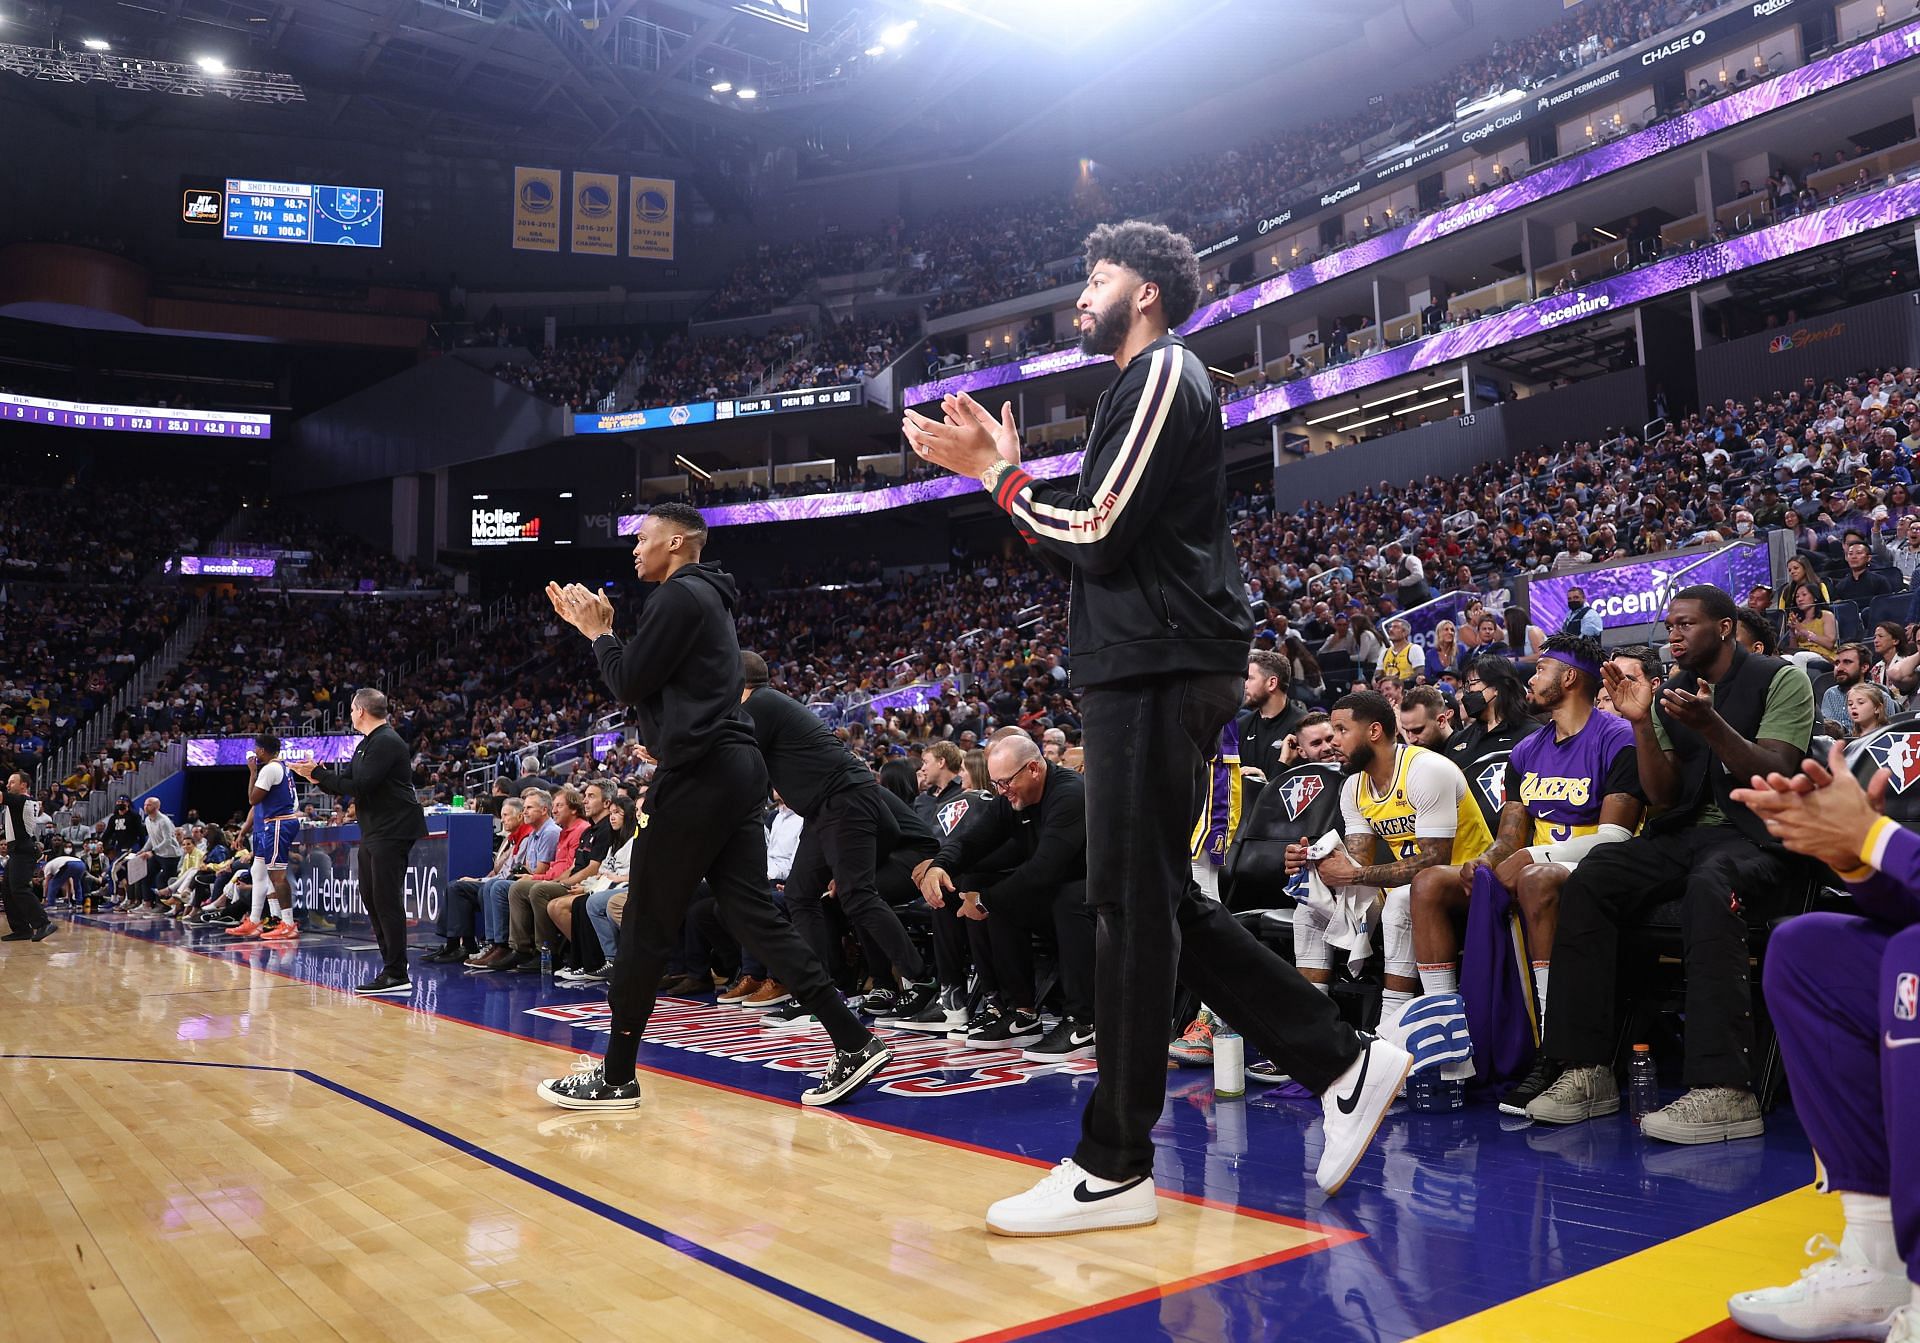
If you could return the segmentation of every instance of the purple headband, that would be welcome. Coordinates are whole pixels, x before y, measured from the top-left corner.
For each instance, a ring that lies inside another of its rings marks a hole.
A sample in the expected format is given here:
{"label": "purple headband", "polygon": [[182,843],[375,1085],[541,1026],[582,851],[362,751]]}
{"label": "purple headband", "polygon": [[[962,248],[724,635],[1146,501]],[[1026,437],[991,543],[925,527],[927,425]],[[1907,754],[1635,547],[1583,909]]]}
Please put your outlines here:
{"label": "purple headband", "polygon": [[1576,653],[1569,650],[1547,650],[1540,654],[1541,659],[1558,660],[1569,666],[1590,676],[1597,682],[1602,678],[1599,665],[1581,657]]}

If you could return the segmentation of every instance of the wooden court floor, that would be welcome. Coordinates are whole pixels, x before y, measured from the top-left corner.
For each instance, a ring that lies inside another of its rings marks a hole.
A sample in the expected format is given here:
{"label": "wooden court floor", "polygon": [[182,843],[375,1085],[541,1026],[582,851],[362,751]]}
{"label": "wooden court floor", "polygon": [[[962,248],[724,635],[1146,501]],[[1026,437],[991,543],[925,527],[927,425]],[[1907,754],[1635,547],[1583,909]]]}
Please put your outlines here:
{"label": "wooden court floor", "polygon": [[1148,1231],[1048,1240],[1001,1240],[981,1229],[984,1204],[1033,1182],[1035,1167],[1016,1158],[687,1079],[644,1073],[642,1109],[618,1116],[564,1114],[535,1099],[534,1083],[571,1065],[562,1049],[100,929],[67,925],[49,943],[0,946],[0,1335],[0,1339],[885,1339],[1009,1339],[1342,1243],[1351,1234],[1196,1200],[1163,1199],[1162,1222]]}

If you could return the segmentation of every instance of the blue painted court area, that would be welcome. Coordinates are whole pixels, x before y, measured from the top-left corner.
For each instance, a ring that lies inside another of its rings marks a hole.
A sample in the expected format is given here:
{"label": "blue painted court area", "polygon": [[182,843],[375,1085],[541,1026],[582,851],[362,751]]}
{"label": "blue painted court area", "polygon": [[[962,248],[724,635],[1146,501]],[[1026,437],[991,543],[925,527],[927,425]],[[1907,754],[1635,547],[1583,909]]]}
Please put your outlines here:
{"label": "blue painted court area", "polygon": [[[1624,1115],[1556,1130],[1500,1115],[1488,1099],[1446,1116],[1395,1111],[1346,1189],[1331,1201],[1314,1190],[1311,1176],[1319,1148],[1318,1102],[1255,1086],[1239,1102],[1214,1099],[1210,1071],[1172,1071],[1157,1140],[1160,1190],[1327,1229],[1336,1242],[1276,1263],[1032,1330],[996,1334],[1080,1340],[1391,1339],[1410,1338],[1670,1241],[1808,1185],[1813,1167],[1807,1141],[1787,1106],[1774,1111],[1762,1140],[1688,1148],[1644,1142]],[[1072,1151],[1094,1064],[1037,1065],[928,1037],[888,1033],[900,1058],[839,1115],[1047,1165]],[[792,1104],[827,1056],[823,1036],[765,1032],[754,1012],[688,999],[663,999],[640,1056],[643,1067]],[[421,964],[410,1010],[576,1050],[598,1053],[606,1018],[602,993],[558,987],[541,976],[485,974]],[[219,931],[105,916],[84,923],[345,991],[379,969],[372,947],[357,939],[306,934],[296,946],[233,942]],[[982,1203],[1023,1186],[1028,1175],[1011,1171],[1006,1189],[982,1193]],[[1746,1337],[1717,1328],[1715,1340]]]}

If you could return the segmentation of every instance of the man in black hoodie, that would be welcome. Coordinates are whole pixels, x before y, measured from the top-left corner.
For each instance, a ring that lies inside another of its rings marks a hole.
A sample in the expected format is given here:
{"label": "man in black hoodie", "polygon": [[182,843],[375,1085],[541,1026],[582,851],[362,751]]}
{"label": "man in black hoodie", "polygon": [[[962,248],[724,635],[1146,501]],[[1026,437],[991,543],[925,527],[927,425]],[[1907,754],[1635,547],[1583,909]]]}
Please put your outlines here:
{"label": "man in black hoodie", "polygon": [[1159,225],[1131,221],[1098,227],[1086,240],[1087,284],[1078,301],[1083,352],[1113,356],[1118,374],[1096,405],[1078,480],[1041,481],[1020,468],[1021,435],[1010,402],[998,419],[964,394],[942,402],[943,423],[908,410],[902,431],[923,459],[978,480],[1041,562],[1070,576],[1070,637],[1074,679],[1083,689],[1088,896],[1097,916],[1096,1002],[1099,1079],[1085,1112],[1080,1147],[1036,1186],[988,1209],[988,1229],[1007,1235],[1045,1235],[1156,1221],[1151,1132],[1164,1107],[1166,1058],[1177,976],[1323,1101],[1325,1141],[1317,1178],[1326,1193],[1337,1192],[1364,1153],[1412,1060],[1390,1041],[1362,1042],[1323,996],[1192,883],[1189,846],[1207,762],[1242,699],[1253,620],[1227,520],[1222,419],[1206,365],[1172,330],[1193,313],[1201,292],[1191,242]]}
{"label": "man in black hoodie", "polygon": [[[874,1016],[918,1015],[939,992],[899,916],[880,895],[877,876],[880,861],[907,838],[890,812],[877,778],[812,711],[771,686],[768,665],[757,653],[742,652],[743,704],[773,785],[785,803],[806,821],[785,890],[789,915],[823,965],[831,961],[831,935],[822,902],[830,882],[847,921],[878,950],[902,982],[900,994],[875,986],[886,998],[873,1000]],[[916,825],[923,848],[932,846],[933,835]]]}
{"label": "man in black hoodie", "polygon": [[651,589],[644,598],[634,633],[624,648],[612,634],[613,608],[605,594],[551,583],[546,590],[556,612],[590,639],[606,685],[619,701],[637,708],[642,740],[659,765],[648,793],[649,840],[633,868],[609,998],[613,1024],[603,1062],[539,1085],[541,1098],[568,1109],[623,1109],[638,1105],[637,1051],[665,965],[677,946],[685,911],[698,884],[705,878],[730,929],[823,1025],[837,1048],[834,1061],[802,1103],[829,1105],[855,1092],[892,1057],[840,1000],[824,967],[774,905],[767,884],[766,834],[762,823],[769,778],[740,699],[743,679],[733,617],[736,585],[718,566],[699,562],[708,531],[700,513],[685,505],[663,503],[643,517],[633,551],[635,572]]}

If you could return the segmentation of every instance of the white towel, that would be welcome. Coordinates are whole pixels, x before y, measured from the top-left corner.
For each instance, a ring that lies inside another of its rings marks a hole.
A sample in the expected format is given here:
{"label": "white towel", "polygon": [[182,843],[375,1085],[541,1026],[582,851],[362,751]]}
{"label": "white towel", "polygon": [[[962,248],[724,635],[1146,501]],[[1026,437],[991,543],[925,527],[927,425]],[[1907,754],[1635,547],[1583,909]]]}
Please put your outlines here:
{"label": "white towel", "polygon": [[[1330,887],[1319,875],[1316,866],[1308,865],[1308,903],[1331,913],[1326,933],[1328,944],[1345,950],[1353,961],[1363,959],[1371,954],[1382,894],[1378,888],[1363,886]],[[1338,833],[1331,831],[1309,847],[1309,856],[1317,860],[1345,846]]]}

